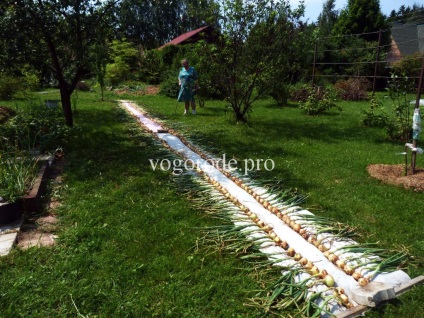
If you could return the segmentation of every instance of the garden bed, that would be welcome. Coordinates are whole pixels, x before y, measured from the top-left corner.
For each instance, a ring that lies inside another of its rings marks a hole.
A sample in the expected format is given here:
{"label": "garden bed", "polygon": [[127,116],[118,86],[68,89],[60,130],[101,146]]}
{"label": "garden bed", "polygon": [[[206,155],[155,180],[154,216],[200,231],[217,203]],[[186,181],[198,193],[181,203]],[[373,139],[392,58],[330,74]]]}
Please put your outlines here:
{"label": "garden bed", "polygon": [[46,192],[48,179],[52,163],[52,159],[48,158],[41,166],[38,172],[37,176],[31,189],[28,194],[14,202],[7,203],[0,205],[0,224],[7,224],[15,221],[21,217],[25,213],[38,211],[42,208],[43,198]]}
{"label": "garden bed", "polygon": [[155,95],[159,94],[161,88],[157,85],[145,85],[147,86],[137,89],[132,89],[128,87],[126,87],[114,89],[114,93],[118,95],[129,94],[127,95],[138,96],[151,95]]}

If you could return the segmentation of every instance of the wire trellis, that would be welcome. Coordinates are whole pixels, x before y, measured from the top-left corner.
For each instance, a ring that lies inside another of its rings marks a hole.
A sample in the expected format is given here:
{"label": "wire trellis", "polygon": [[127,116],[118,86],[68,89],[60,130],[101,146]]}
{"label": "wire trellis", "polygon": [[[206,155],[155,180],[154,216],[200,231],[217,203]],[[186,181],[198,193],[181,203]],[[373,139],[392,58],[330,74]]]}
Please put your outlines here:
{"label": "wire trellis", "polygon": [[[388,30],[379,30],[381,31],[356,34],[354,36],[359,36],[379,33],[379,38],[376,46],[355,48],[357,47],[340,47],[336,49],[318,50],[318,42],[320,39],[314,44],[314,57],[312,65],[312,85],[315,85],[315,79],[319,77],[324,78],[345,78],[350,77],[372,79],[372,93],[374,94],[377,80],[387,80],[391,78],[391,76],[385,74],[393,62],[397,60],[394,56],[394,54],[390,54],[389,48],[393,48],[396,49],[398,45],[409,43],[417,42],[418,46],[421,40],[424,40],[424,37],[417,37],[416,39],[408,40],[396,43],[382,44],[382,34]],[[338,52],[344,56],[347,52],[354,52],[357,54],[362,51],[366,51],[367,49],[370,54],[374,53],[375,59],[374,61],[364,60],[364,52],[362,55],[357,61],[346,61],[320,60],[319,56],[321,56],[325,53]],[[330,67],[326,70],[333,70],[334,74],[318,74],[318,67],[322,69],[325,65]],[[420,60],[424,58],[419,55],[415,56],[409,56],[407,60]],[[387,52],[383,60],[380,54],[383,49]],[[421,77],[413,76],[409,76],[409,78],[417,80]],[[369,66],[373,65],[375,67],[372,74]],[[381,69],[383,65],[385,67],[383,72]],[[365,74],[361,74],[361,69],[362,67],[362,73],[365,71]],[[349,37],[354,35],[345,35]],[[324,37],[327,38],[335,38],[334,37]],[[381,74],[379,74],[379,68]],[[351,69],[346,69],[347,67]]]}

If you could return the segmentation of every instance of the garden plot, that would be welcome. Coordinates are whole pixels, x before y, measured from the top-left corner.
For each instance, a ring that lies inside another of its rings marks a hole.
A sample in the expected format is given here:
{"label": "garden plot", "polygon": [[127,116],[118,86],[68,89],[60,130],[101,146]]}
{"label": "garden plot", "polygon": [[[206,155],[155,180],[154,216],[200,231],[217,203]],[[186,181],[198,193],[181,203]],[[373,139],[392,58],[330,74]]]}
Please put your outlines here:
{"label": "garden plot", "polygon": [[351,231],[348,227],[317,216],[295,204],[283,200],[266,189],[255,185],[245,178],[222,168],[211,159],[176,135],[171,133],[160,124],[144,115],[135,104],[121,100],[121,105],[140,121],[142,125],[165,145],[185,161],[189,161],[191,165],[207,183],[233,206],[233,213],[230,217],[233,222],[233,228],[222,231],[222,237],[229,233],[242,232],[247,239],[255,242],[262,254],[266,255],[272,264],[281,267],[282,278],[272,286],[270,296],[261,303],[266,310],[284,308],[293,304],[303,302],[308,305],[300,307],[304,314],[325,316],[338,315],[346,317],[361,312],[369,307],[374,307],[382,301],[395,298],[400,292],[423,280],[422,275],[413,281],[403,270],[396,270],[407,261],[407,255],[401,251],[391,252],[381,249],[374,245],[362,246],[350,238]]}

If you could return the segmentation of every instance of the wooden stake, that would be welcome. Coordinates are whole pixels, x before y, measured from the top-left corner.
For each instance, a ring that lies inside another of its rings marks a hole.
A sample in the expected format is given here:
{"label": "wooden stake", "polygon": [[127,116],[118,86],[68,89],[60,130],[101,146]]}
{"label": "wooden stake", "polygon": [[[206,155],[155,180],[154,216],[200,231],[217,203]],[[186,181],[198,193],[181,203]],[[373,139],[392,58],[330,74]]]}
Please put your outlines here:
{"label": "wooden stake", "polygon": [[375,91],[376,87],[376,78],[378,69],[379,57],[381,42],[382,35],[382,31],[380,28],[379,32],[378,45],[376,51],[376,56],[375,67],[374,72],[373,85],[372,95],[374,96]]}
{"label": "wooden stake", "polygon": [[315,70],[316,66],[317,52],[317,42],[315,42],[314,47],[314,58],[313,62],[312,79],[312,87],[314,86],[315,82]]}

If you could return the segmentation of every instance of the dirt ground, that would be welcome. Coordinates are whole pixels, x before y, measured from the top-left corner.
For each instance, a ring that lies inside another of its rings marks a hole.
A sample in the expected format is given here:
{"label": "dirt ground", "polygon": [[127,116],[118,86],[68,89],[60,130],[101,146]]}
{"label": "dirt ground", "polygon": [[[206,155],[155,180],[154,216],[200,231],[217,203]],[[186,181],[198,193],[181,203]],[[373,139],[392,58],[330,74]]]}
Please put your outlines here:
{"label": "dirt ground", "polygon": [[405,166],[401,164],[395,165],[376,164],[367,166],[367,170],[371,177],[375,178],[385,183],[404,187],[406,189],[412,189],[416,192],[424,192],[424,169],[417,167],[414,176],[409,170],[407,175],[405,175]]}
{"label": "dirt ground", "polygon": [[121,89],[117,89],[113,90],[117,95],[127,94],[135,96],[150,95],[157,95],[160,91],[160,86],[156,85],[148,85],[143,89],[139,90]]}

